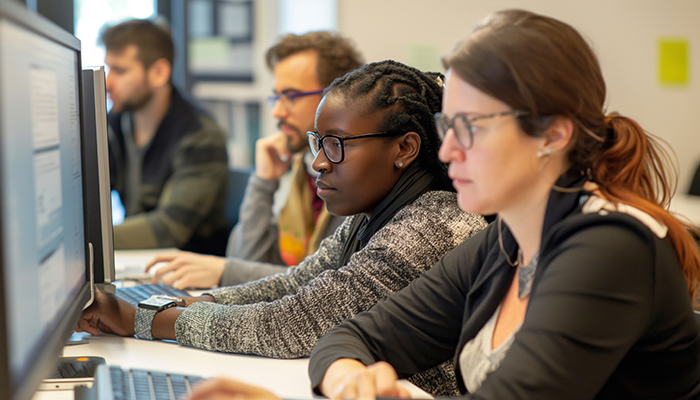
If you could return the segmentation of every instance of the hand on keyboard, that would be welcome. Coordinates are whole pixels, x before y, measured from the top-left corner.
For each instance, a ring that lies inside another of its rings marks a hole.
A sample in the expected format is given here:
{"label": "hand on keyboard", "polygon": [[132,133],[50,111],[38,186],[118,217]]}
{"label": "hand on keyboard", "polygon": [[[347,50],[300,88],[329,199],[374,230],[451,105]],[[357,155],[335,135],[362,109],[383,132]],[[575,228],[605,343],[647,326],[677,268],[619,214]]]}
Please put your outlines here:
{"label": "hand on keyboard", "polygon": [[134,322],[136,311],[136,306],[124,300],[112,295],[108,295],[96,289],[94,303],[83,312],[75,328],[78,333],[84,331],[96,336],[101,331],[115,334],[123,336],[134,336]]}
{"label": "hand on keyboard", "polygon": [[145,270],[147,272],[158,263],[166,262],[167,264],[158,268],[155,273],[152,279],[153,284],[161,281],[165,284],[170,285],[178,289],[182,289],[190,287],[197,288],[209,288],[217,286],[219,283],[225,267],[225,258],[214,256],[181,251],[181,252],[161,254],[157,256],[148,263]]}
{"label": "hand on keyboard", "polygon": [[272,393],[264,389],[229,379],[220,378],[205,382],[195,387],[189,400],[221,399],[251,400],[282,400]]}

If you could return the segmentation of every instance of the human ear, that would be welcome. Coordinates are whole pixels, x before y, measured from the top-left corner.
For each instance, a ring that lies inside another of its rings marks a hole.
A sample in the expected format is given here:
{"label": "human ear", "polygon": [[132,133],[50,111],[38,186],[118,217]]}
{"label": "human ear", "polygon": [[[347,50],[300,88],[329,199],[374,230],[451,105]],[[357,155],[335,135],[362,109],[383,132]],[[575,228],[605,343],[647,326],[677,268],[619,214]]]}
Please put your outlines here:
{"label": "human ear", "polygon": [[148,69],[149,84],[150,84],[152,88],[156,88],[164,86],[170,82],[171,75],[172,71],[172,67],[170,63],[165,58],[160,58],[153,63]]}
{"label": "human ear", "polygon": [[538,158],[551,155],[566,148],[571,141],[574,130],[574,124],[572,120],[568,118],[559,116],[554,118],[552,122],[545,132],[544,141],[540,149],[537,153]]}
{"label": "human ear", "polygon": [[408,165],[416,159],[420,151],[421,139],[419,135],[415,132],[408,132],[400,137],[398,143],[399,147],[395,159],[394,163],[397,168],[402,168]]}

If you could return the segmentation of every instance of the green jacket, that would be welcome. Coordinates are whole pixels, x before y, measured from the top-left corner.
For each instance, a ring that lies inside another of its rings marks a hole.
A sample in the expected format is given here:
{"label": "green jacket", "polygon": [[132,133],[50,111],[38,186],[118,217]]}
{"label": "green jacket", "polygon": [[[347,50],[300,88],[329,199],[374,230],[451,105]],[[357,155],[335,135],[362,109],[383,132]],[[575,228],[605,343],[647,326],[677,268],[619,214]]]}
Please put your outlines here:
{"label": "green jacket", "polygon": [[126,219],[122,224],[114,227],[115,249],[173,247],[206,253],[223,254],[229,228],[223,212],[225,200],[228,165],[225,136],[222,131],[207,114],[185,99],[173,88],[170,108],[150,143],[139,150],[133,143],[131,115],[127,112],[118,114],[109,113],[110,136],[109,140],[111,187],[118,191],[126,210]]}

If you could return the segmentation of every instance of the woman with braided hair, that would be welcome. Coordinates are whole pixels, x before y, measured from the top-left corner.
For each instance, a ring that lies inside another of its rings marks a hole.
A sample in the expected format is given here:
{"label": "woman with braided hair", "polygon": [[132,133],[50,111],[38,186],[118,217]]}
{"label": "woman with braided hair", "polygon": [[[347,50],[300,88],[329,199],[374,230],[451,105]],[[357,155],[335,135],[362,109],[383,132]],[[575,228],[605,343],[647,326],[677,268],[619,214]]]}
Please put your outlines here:
{"label": "woman with braided hair", "polygon": [[[182,345],[216,351],[254,354],[279,358],[295,358],[309,355],[319,338],[343,321],[354,316],[399,291],[434,265],[442,256],[487,225],[481,216],[464,212],[460,209],[445,165],[437,160],[440,142],[432,116],[441,109],[442,75],[425,73],[391,60],[367,65],[336,80],[325,92],[316,114],[315,131],[308,133],[319,194],[331,214],[349,216],[333,235],[321,242],[319,250],[286,272],[241,285],[216,289],[196,298],[186,298],[184,306],[149,313],[103,293],[98,293],[95,303],[84,312],[77,328],[97,335],[98,330],[147,339],[175,339]],[[412,380],[427,391],[440,395],[457,394],[452,366],[449,362],[416,375]]]}

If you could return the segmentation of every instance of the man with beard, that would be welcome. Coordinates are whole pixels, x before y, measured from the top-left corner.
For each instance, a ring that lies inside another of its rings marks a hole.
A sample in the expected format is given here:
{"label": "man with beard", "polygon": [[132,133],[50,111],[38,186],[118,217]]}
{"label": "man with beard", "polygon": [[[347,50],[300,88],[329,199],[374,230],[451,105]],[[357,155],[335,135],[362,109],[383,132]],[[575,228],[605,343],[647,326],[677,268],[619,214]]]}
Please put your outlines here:
{"label": "man with beard", "polygon": [[126,217],[122,224],[114,227],[114,243],[116,249],[172,247],[212,254],[223,254],[228,233],[223,214],[228,163],[224,135],[214,121],[191,102],[183,97],[171,83],[171,76],[174,53],[172,38],[167,30],[148,20],[131,20],[110,28],[101,36],[106,48],[105,62],[109,68],[106,87],[113,105],[108,118],[109,126],[110,171],[112,188],[117,190],[124,204]]}
{"label": "man with beard", "polygon": [[361,55],[347,39],[327,32],[313,32],[302,35],[288,34],[266,52],[266,62],[274,76],[273,95],[269,97],[272,116],[278,120],[279,131],[256,142],[255,171],[249,180],[239,214],[239,221],[228,238],[227,258],[205,256],[184,252],[159,255],[148,265],[147,269],[160,262],[169,263],[157,270],[154,280],[170,284],[178,288],[193,287],[229,286],[246,282],[286,270],[286,266],[294,266],[316,251],[322,239],[332,234],[344,218],[329,215],[322,200],[317,196],[315,180],[317,173],[310,167],[313,160],[309,150],[306,132],[314,130],[315,113],[325,88],[338,78],[364,64]]}

